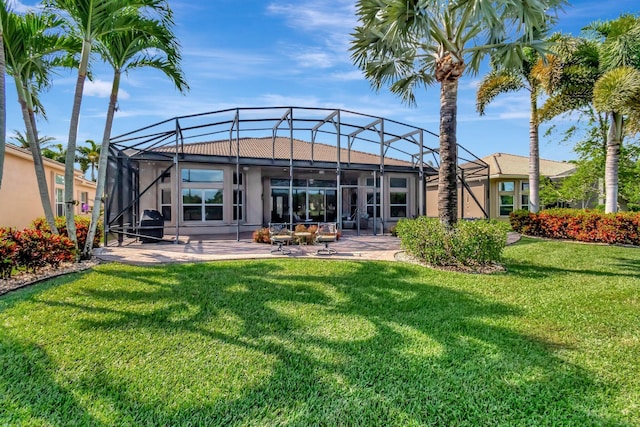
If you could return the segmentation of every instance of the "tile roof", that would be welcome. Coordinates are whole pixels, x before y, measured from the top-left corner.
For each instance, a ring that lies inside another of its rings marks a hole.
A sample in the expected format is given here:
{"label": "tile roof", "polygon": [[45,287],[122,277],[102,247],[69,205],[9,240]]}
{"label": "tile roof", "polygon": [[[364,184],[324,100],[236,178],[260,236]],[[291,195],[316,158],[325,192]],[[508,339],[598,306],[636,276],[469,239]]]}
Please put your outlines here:
{"label": "tile roof", "polygon": [[[525,156],[521,156],[503,153],[494,153],[481,159],[489,165],[490,172],[490,176],[503,175],[519,175],[528,176],[529,172],[529,158]],[[540,174],[549,177],[563,176],[571,173],[575,170],[575,165],[571,163],[542,159],[540,159]]]}
{"label": "tile roof", "polygon": [[[240,138],[240,157],[260,159],[290,159],[290,145],[291,139],[284,137],[276,137],[275,142],[270,136],[260,138]],[[336,146],[316,142],[312,143],[293,138],[293,160],[312,160],[312,146],[313,148],[313,160],[317,162],[336,162],[337,151]],[[184,154],[225,157],[236,157],[237,145],[235,140],[224,140],[194,143],[185,143],[183,147]],[[346,163],[350,159],[350,163],[361,164],[371,164],[376,165],[380,163],[380,156],[373,154],[351,149],[349,158],[349,150],[341,147],[340,152],[341,163]],[[396,166],[413,167],[411,162],[385,157],[384,164],[390,166]],[[156,152],[175,152],[175,145],[152,149]]]}

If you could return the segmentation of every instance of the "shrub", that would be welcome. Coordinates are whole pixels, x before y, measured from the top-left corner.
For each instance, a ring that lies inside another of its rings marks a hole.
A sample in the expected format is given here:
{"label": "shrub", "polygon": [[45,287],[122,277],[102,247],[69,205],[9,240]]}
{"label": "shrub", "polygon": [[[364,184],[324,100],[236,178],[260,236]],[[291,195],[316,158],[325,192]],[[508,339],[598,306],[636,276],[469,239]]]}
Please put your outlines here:
{"label": "shrub", "polygon": [[257,243],[270,243],[269,233],[269,229],[267,228],[261,228],[261,229],[254,231],[252,237],[253,237],[253,241]]}
{"label": "shrub", "polygon": [[499,262],[501,258],[502,251],[506,244],[506,232],[504,226],[491,221],[459,221],[452,230],[448,230],[438,219],[421,217],[414,219],[404,219],[399,221],[396,227],[396,232],[401,241],[401,246],[411,255],[431,265],[446,266],[484,266]]}
{"label": "shrub", "polygon": [[20,231],[16,231],[12,233],[12,237],[17,245],[16,262],[16,266],[34,272],[43,267],[48,266],[57,267],[63,262],[69,262],[74,260],[75,253],[73,243],[68,237],[49,233],[41,230],[33,229],[27,229]]}
{"label": "shrub", "polygon": [[[90,217],[86,216],[75,216],[76,234],[78,246],[81,250],[83,249],[87,238],[90,222]],[[55,218],[55,224],[61,236],[68,236],[66,228],[66,218],[63,216],[59,216]],[[32,223],[32,228],[43,231],[50,232],[50,229],[44,217],[38,217]],[[100,240],[103,232],[102,221],[99,221],[93,243],[94,247],[100,247]]]}
{"label": "shrub", "polygon": [[527,213],[526,218],[522,212],[513,212],[510,218],[512,226],[516,231],[527,235],[551,238],[576,240],[585,242],[616,243],[640,245],[640,213],[628,213],[606,214],[598,211],[569,209],[551,209],[542,211],[537,214]]}
{"label": "shrub", "polygon": [[11,277],[12,271],[16,263],[16,260],[18,249],[17,243],[13,240],[13,231],[9,228],[0,228],[0,279],[7,279]]}

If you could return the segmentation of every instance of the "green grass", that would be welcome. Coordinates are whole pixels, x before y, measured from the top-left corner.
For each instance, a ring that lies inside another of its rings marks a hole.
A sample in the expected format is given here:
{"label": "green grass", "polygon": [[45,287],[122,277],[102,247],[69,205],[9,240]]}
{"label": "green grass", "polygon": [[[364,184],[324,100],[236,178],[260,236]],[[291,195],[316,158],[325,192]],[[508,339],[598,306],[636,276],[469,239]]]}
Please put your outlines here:
{"label": "green grass", "polygon": [[60,278],[0,298],[0,425],[445,425],[640,425],[640,249],[525,240],[505,250],[507,273],[486,276],[434,271],[409,264],[288,259],[142,267],[107,264],[88,272]]}

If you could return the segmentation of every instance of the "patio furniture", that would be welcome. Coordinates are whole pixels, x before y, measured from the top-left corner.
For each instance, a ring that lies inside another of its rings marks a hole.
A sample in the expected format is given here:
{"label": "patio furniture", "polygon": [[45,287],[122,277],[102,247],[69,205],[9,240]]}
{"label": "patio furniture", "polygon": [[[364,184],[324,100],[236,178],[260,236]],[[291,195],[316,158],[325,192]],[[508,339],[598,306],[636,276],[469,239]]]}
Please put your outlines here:
{"label": "patio furniture", "polygon": [[329,247],[329,244],[337,241],[338,236],[336,223],[319,223],[315,238],[316,243],[324,244],[324,247],[317,250],[316,254],[319,255],[323,253],[329,255],[337,253],[337,251]]}
{"label": "patio furniture", "polygon": [[270,240],[272,245],[277,244],[277,248],[271,250],[271,253],[280,253],[284,255],[289,255],[292,251],[284,246],[290,244],[293,238],[293,233],[289,229],[288,224],[284,223],[269,223],[269,234]]}

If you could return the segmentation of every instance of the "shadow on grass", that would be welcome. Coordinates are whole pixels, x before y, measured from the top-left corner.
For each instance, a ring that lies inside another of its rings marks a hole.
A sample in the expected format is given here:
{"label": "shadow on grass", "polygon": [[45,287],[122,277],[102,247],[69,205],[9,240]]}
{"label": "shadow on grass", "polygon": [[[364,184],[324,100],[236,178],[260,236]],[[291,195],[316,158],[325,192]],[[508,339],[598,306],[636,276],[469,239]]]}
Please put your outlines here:
{"label": "shadow on grass", "polygon": [[[510,328],[510,320],[523,315],[519,308],[487,300],[473,294],[440,285],[436,280],[456,280],[453,274],[431,274],[418,267],[387,263],[343,262],[329,266],[323,262],[296,260],[177,265],[148,268],[126,268],[116,265],[105,266],[68,289],[64,295],[40,295],[37,303],[68,318],[66,335],[79,346],[77,367],[66,374],[78,378],[69,388],[93,402],[109,403],[111,422],[154,425],[313,424],[340,425],[487,424],[558,424],[591,425],[611,422],[596,415],[603,403],[595,391],[600,387],[589,373],[555,356],[551,345]],[[29,370],[25,347],[9,346],[7,352],[25,372]],[[23,378],[8,399],[23,401],[31,385],[29,378]],[[87,419],[70,394],[58,398],[71,406],[74,423]],[[39,385],[44,395],[57,396],[59,387],[53,380]],[[57,414],[39,413],[47,423],[57,424]],[[51,352],[72,351],[51,342]]]}

